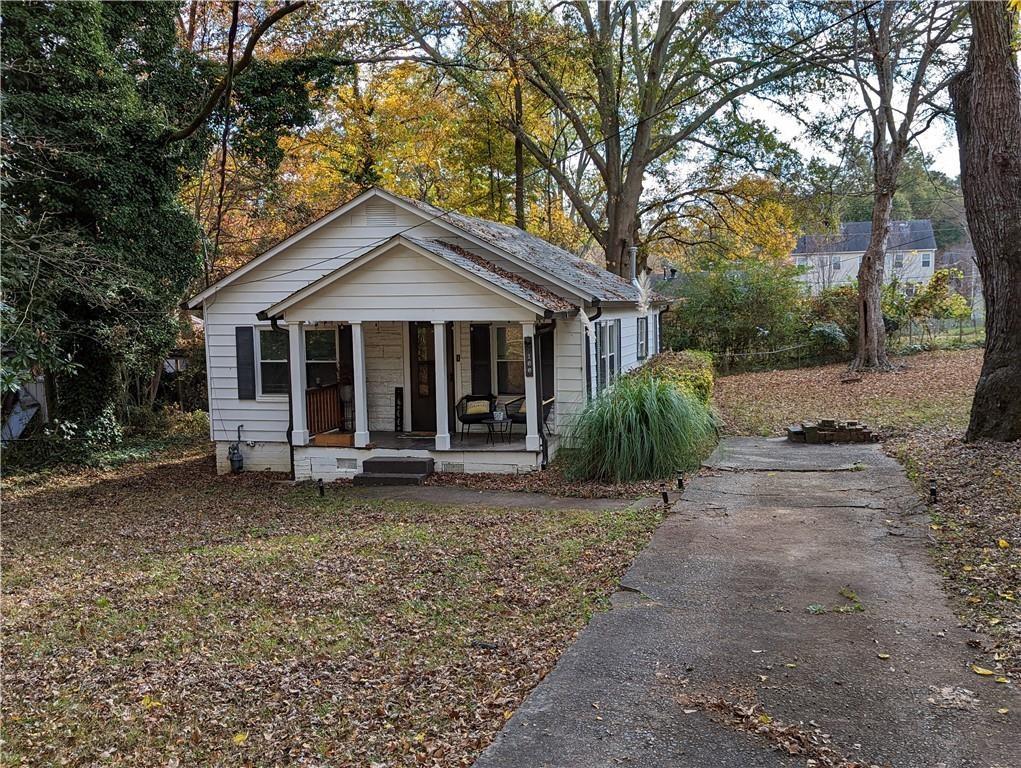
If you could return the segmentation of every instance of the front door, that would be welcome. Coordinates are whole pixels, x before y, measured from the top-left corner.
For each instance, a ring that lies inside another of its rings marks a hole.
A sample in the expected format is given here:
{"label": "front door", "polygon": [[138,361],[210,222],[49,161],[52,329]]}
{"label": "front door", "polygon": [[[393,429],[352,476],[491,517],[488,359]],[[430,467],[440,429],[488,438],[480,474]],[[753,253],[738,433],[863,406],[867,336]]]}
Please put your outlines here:
{"label": "front door", "polygon": [[409,322],[411,379],[411,429],[415,432],[436,432],[435,375],[436,371],[435,348],[433,325],[429,322]]}

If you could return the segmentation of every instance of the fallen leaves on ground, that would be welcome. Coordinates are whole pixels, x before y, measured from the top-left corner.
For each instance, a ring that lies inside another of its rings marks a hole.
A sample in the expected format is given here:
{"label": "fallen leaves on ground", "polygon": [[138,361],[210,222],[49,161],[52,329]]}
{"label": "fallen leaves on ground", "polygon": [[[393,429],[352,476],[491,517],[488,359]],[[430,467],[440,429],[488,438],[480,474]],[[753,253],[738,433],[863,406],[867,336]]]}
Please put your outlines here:
{"label": "fallen leaves on ground", "polygon": [[514,475],[499,473],[435,473],[426,479],[425,484],[454,486],[480,490],[526,492],[540,493],[553,496],[588,499],[603,498],[635,499],[656,496],[667,487],[665,483],[658,481],[646,481],[630,483],[613,483],[593,481],[572,481],[565,478],[562,472],[554,466],[542,472],[531,472]]}
{"label": "fallen leaves on ground", "polygon": [[678,703],[686,714],[702,710],[718,722],[731,728],[757,735],[788,755],[797,756],[806,760],[807,764],[828,768],[879,768],[879,766],[846,757],[833,746],[831,737],[813,722],[792,724],[784,723],[765,712],[760,704],[734,701],[722,697],[699,694],[683,694],[678,697]]}
{"label": "fallen leaves on ground", "polygon": [[964,442],[956,430],[927,428],[889,442],[885,449],[906,464],[909,476],[917,482],[920,494],[927,495],[930,482],[936,483],[937,499],[930,507],[930,533],[935,557],[967,625],[987,633],[992,641],[986,644],[986,660],[979,667],[1021,674],[1021,548],[1009,544],[1021,541],[1021,443]]}
{"label": "fallen leaves on ground", "polygon": [[982,349],[949,352],[931,352],[895,359],[896,372],[864,374],[859,382],[841,383],[847,371],[846,363],[810,368],[741,374],[717,378],[713,399],[729,431],[736,434],[778,435],[790,423],[830,418],[840,420],[853,419],[867,424],[884,435],[911,430],[920,426],[966,426],[972,397],[982,361]]}
{"label": "fallen leaves on ground", "polygon": [[4,764],[148,765],[469,765],[606,598],[659,519],[657,510],[565,511],[452,507],[352,498],[343,487],[329,487],[326,497],[263,473],[217,477],[211,457],[192,453],[105,471],[91,471],[17,481],[4,489]]}

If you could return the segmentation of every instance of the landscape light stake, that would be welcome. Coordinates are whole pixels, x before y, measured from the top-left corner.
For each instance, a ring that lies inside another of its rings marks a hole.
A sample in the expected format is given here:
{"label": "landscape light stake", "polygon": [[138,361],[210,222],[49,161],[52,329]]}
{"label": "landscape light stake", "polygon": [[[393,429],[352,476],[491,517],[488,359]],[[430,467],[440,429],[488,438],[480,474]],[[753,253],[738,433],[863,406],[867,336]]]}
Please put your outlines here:
{"label": "landscape light stake", "polygon": [[677,474],[677,489],[683,491],[685,487],[684,482],[684,478],[683,473],[679,472]]}
{"label": "landscape light stake", "polygon": [[660,489],[662,501],[665,508],[669,506],[669,499],[668,492],[666,488],[665,484],[661,484]]}
{"label": "landscape light stake", "polygon": [[324,486],[324,482],[322,478],[319,478],[317,482],[318,493],[319,497],[324,497],[325,493]]}
{"label": "landscape light stake", "polygon": [[937,499],[937,486],[935,480],[931,480],[929,487],[929,503],[932,504],[936,503]]}

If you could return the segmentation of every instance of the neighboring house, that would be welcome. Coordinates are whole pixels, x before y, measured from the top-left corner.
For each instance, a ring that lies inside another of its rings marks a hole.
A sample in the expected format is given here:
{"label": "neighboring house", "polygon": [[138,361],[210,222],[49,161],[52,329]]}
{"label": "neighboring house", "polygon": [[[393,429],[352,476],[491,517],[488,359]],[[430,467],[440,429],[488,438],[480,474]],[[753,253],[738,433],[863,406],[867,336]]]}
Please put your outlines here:
{"label": "neighboring house", "polygon": [[[861,261],[871,236],[871,222],[849,222],[841,224],[839,234],[807,235],[800,237],[792,256],[795,265],[806,268],[799,278],[808,284],[812,293],[817,293],[824,289],[856,281]],[[927,220],[891,221],[884,268],[884,281],[888,283],[895,277],[907,286],[927,282],[934,272],[937,248],[931,223]]]}
{"label": "neighboring house", "polygon": [[[351,477],[369,457],[432,457],[440,471],[526,471],[542,467],[556,450],[556,437],[593,394],[659,348],[659,314],[666,304],[657,301],[642,315],[636,285],[516,228],[450,212],[373,188],[297,233],[190,299],[188,306],[204,315],[211,428],[220,472],[228,470],[228,446],[239,438],[245,469],[292,471],[297,479]],[[478,425],[463,439],[457,413],[470,397],[496,396],[497,410],[517,413],[519,423]],[[590,340],[579,314],[583,312],[594,322],[595,338]]]}

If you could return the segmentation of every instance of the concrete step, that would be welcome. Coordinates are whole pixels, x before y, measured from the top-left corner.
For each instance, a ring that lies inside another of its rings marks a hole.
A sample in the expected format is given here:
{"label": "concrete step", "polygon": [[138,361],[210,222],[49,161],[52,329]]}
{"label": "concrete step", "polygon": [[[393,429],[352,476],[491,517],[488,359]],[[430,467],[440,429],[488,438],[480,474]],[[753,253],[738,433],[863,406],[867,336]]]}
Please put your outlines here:
{"label": "concrete step", "polygon": [[427,473],[395,473],[373,472],[360,472],[353,477],[353,485],[358,487],[385,486],[422,485]]}
{"label": "concrete step", "polygon": [[374,457],[362,461],[362,472],[370,474],[415,474],[428,475],[434,471],[434,460],[430,458],[402,457]]}

